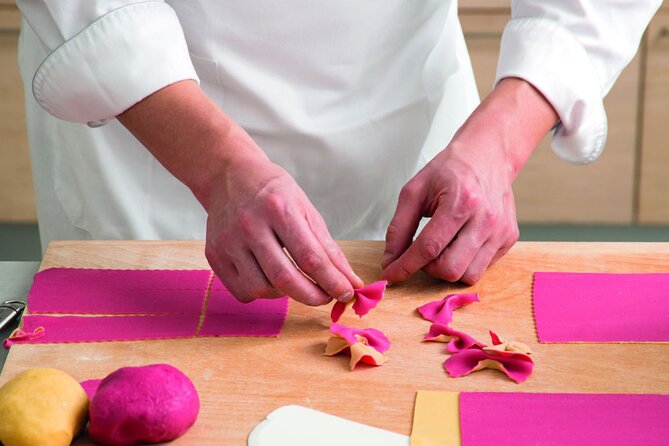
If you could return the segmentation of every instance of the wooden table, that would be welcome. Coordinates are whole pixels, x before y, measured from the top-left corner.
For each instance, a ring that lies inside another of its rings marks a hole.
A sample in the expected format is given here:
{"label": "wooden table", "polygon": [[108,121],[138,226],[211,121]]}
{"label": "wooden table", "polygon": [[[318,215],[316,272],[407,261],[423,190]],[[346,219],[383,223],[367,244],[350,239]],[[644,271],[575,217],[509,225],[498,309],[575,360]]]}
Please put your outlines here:
{"label": "wooden table", "polygon": [[[532,272],[537,271],[654,272],[669,271],[669,244],[641,243],[518,243],[506,257],[491,268],[479,284],[467,288],[438,281],[421,273],[405,283],[388,289],[383,303],[362,321],[347,314],[341,321],[347,325],[376,327],[391,338],[390,362],[379,368],[363,367],[350,373],[347,356],[323,357],[323,352],[329,333],[329,307],[309,308],[291,301],[289,316],[280,338],[207,338],[176,340],[40,345],[18,345],[11,349],[0,383],[28,367],[47,366],[63,369],[79,380],[101,377],[121,366],[168,362],[184,371],[195,382],[202,404],[199,420],[187,435],[174,443],[180,445],[245,445],[248,432],[271,411],[283,405],[298,404],[404,434],[409,434],[416,390],[535,392],[669,393],[669,344],[538,344],[531,309]],[[481,301],[456,311],[453,326],[486,341],[488,328],[496,330],[501,336],[525,342],[533,349],[537,365],[533,376],[525,384],[517,385],[498,372],[485,370],[461,379],[449,379],[442,369],[444,344],[419,342],[430,325],[415,314],[416,306],[458,290],[479,293]],[[206,268],[202,242],[52,242],[40,268],[59,267],[185,269]],[[379,278],[382,242],[344,242],[340,243],[358,274],[368,283]],[[91,444],[84,437],[75,444]]]}

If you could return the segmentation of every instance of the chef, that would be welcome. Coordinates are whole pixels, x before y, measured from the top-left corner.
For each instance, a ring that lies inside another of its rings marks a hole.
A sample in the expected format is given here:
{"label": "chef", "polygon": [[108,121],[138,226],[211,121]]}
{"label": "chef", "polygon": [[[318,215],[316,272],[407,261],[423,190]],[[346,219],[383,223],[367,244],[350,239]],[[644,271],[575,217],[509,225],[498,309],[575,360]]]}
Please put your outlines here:
{"label": "chef", "polygon": [[334,239],[386,239],[382,277],[399,283],[421,269],[445,280],[473,283],[516,242],[518,235],[512,183],[543,136],[553,131],[552,148],[562,160],[585,164],[598,158],[606,142],[607,122],[602,100],[636,51],[643,31],[662,1],[576,0],[514,0],[511,18],[503,34],[494,90],[480,104],[454,0],[286,0],[230,0],[223,2],[200,0],[17,0],[24,17],[20,42],[20,67],[26,91],[26,108],[42,244],[54,239],[206,239],[206,258],[227,287],[242,301],[288,295],[308,305],[321,305],[335,299],[346,302],[361,283]]}

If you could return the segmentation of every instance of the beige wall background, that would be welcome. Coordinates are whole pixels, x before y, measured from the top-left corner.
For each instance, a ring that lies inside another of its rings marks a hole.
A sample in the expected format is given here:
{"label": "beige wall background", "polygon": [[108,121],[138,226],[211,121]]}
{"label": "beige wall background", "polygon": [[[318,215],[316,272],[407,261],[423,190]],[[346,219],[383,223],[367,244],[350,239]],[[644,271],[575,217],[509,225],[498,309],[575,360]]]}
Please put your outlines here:
{"label": "beige wall background", "polygon": [[[609,135],[606,149],[599,161],[587,166],[572,166],[558,159],[549,148],[548,137],[543,141],[514,185],[519,219],[522,223],[600,223],[623,224],[669,224],[669,107],[669,6],[663,6],[650,25],[636,57],[623,73],[605,101],[609,122]],[[13,0],[0,0],[0,222],[35,222],[36,217],[23,105],[23,90],[18,73],[16,52],[20,17]],[[501,34],[510,15],[509,0],[460,0],[460,15],[482,98],[488,93],[493,82]]]}

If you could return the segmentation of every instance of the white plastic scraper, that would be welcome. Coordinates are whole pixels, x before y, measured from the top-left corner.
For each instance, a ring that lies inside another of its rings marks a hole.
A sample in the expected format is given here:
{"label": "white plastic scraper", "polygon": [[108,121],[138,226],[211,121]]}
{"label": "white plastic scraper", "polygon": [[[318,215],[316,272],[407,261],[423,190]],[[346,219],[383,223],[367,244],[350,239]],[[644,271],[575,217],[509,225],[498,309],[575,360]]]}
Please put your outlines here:
{"label": "white plastic scraper", "polygon": [[253,429],[248,438],[248,446],[396,446],[410,446],[409,437],[392,432],[368,426],[304,407],[293,405],[281,407],[273,411],[260,423]]}

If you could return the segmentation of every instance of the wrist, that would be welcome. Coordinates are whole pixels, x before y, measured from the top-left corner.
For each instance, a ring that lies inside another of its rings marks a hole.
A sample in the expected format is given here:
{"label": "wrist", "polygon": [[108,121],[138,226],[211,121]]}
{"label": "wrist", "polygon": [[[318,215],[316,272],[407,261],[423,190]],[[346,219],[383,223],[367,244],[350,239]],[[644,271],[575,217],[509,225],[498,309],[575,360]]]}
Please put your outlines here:
{"label": "wrist", "polygon": [[510,182],[516,178],[534,150],[546,133],[556,124],[558,117],[551,105],[538,90],[526,81],[516,78],[504,78],[481,103],[456,134],[451,145],[458,146],[469,156],[478,156],[482,161],[486,159],[507,166]]}
{"label": "wrist", "polygon": [[265,155],[242,129],[214,103],[208,98],[194,81],[181,81],[161,89],[133,106],[118,116],[119,121],[152,153],[165,168],[188,187],[206,210],[209,206],[209,198],[216,183],[224,179],[232,169],[238,168],[250,159],[267,159]]}
{"label": "wrist", "polygon": [[484,101],[489,108],[492,116],[496,118],[503,129],[499,129],[505,137],[507,158],[511,164],[512,174],[514,179],[520,172],[533,152],[546,134],[557,124],[559,117],[550,103],[533,85],[520,78],[505,78],[500,81],[492,92]]}
{"label": "wrist", "polygon": [[260,149],[246,132],[219,109],[220,116],[213,116],[209,123],[210,132],[206,138],[205,146],[206,162],[200,165],[192,164],[186,177],[182,180],[190,189],[196,198],[205,209],[209,211],[212,195],[238,173],[250,168],[260,162],[270,162],[265,153]]}

